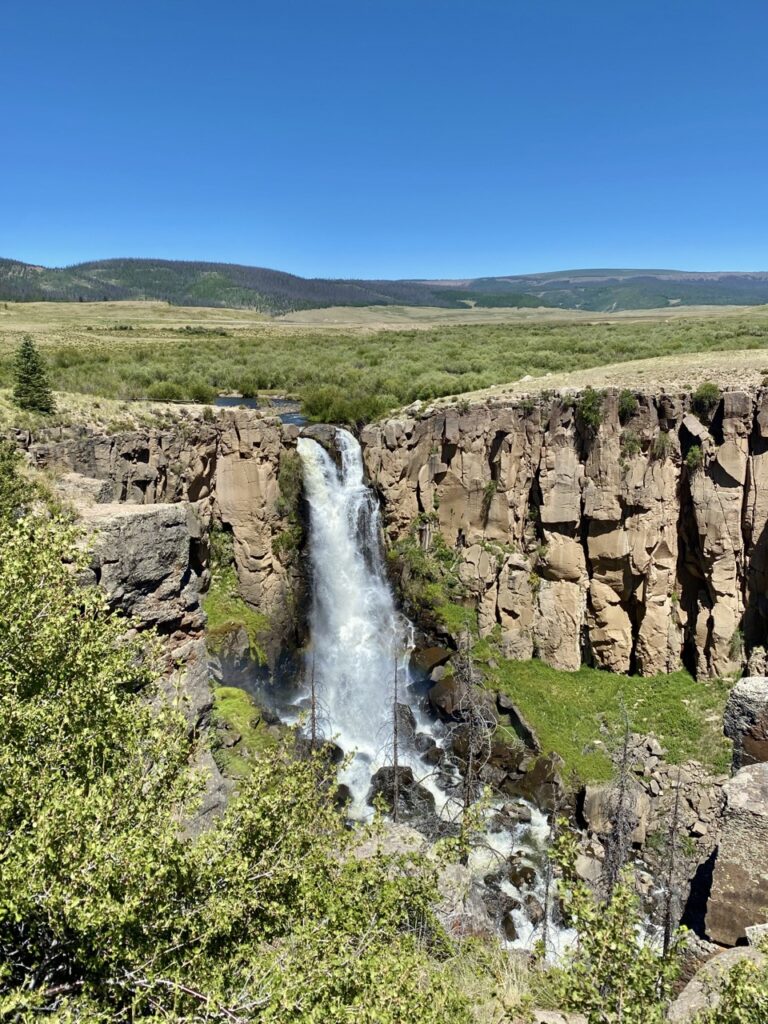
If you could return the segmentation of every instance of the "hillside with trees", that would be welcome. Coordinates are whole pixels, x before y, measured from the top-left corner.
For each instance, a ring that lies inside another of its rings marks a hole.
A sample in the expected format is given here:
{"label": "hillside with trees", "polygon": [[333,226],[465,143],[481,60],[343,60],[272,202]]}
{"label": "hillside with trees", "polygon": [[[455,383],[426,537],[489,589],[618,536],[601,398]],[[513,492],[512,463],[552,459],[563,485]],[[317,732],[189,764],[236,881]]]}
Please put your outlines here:
{"label": "hillside with trees", "polygon": [[223,263],[145,259],[114,259],[83,263],[63,268],[47,268],[9,259],[0,259],[0,301],[69,301],[162,300],[174,305],[256,309],[267,314],[279,314],[303,309],[336,306],[404,305],[461,308],[466,306],[581,309],[595,312],[656,308],[679,305],[750,305],[768,303],[768,273],[694,273],[652,270],[581,270],[535,275],[491,277],[453,281],[407,280],[357,280],[308,278],[270,269]]}

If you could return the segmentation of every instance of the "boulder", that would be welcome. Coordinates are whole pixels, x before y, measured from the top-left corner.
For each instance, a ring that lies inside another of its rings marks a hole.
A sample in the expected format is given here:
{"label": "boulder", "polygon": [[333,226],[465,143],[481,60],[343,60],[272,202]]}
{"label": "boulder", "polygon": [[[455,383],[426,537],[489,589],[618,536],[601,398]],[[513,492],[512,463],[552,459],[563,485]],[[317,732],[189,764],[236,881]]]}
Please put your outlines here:
{"label": "boulder", "polygon": [[[411,820],[434,816],[435,812],[435,798],[423,785],[415,781],[411,767],[403,766],[398,769],[398,811],[400,819]],[[389,810],[393,810],[395,802],[395,769],[392,765],[381,768],[373,775],[367,801],[372,807],[376,797],[381,796]]]}
{"label": "boulder", "polygon": [[768,761],[741,768],[723,787],[725,804],[705,921],[706,933],[711,940],[722,945],[734,945],[745,940],[747,927],[766,921],[768,902]]}
{"label": "boulder", "polygon": [[452,656],[453,652],[443,647],[433,646],[433,647],[418,649],[413,651],[410,659],[412,668],[425,675],[429,675],[434,669],[447,663]]}
{"label": "boulder", "polygon": [[733,766],[735,770],[750,764],[768,761],[768,676],[750,676],[740,679],[730,692],[726,706],[724,720],[724,734],[733,741]]}
{"label": "boulder", "polygon": [[668,1009],[667,1016],[671,1024],[694,1024],[702,1012],[717,1007],[720,1002],[719,987],[725,977],[738,963],[747,960],[759,965],[768,963],[768,958],[758,950],[748,947],[740,947],[719,952],[705,964],[685,987]]}
{"label": "boulder", "polygon": [[485,905],[481,886],[467,867],[459,864],[449,864],[440,871],[438,878],[438,890],[440,894],[440,901],[436,909],[436,915],[448,934],[460,938],[495,938],[497,934],[496,926]]}
{"label": "boulder", "polygon": [[465,693],[465,687],[453,676],[444,678],[430,688],[428,695],[429,702],[435,711],[447,717],[453,717],[459,709]]}
{"label": "boulder", "polygon": [[[591,832],[600,835],[607,835],[612,831],[614,818],[619,797],[618,788],[614,783],[592,784],[585,787],[582,811],[583,816]],[[632,844],[641,845],[645,842],[650,814],[650,800],[647,794],[634,784],[626,796],[628,810],[635,824],[631,837]]]}

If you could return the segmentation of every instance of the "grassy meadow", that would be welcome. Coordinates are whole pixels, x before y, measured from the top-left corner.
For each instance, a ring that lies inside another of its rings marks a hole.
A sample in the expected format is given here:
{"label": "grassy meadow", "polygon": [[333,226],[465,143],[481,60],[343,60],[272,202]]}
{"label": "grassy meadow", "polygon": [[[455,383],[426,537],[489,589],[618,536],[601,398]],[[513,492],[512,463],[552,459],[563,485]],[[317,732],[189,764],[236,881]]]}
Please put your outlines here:
{"label": "grassy meadow", "polygon": [[218,392],[235,392],[248,396],[267,391],[297,394],[311,419],[355,422],[366,420],[413,401],[454,395],[520,379],[598,367],[630,360],[689,353],[763,349],[768,345],[768,308],[709,310],[688,317],[663,311],[654,315],[587,318],[582,314],[564,318],[531,312],[488,320],[431,320],[421,309],[414,322],[395,320],[383,327],[374,310],[368,325],[358,310],[353,323],[289,322],[242,310],[171,307],[162,303],[116,302],[112,303],[0,303],[0,387],[10,386],[13,354],[23,335],[30,333],[47,358],[53,387],[59,391],[84,393],[117,400],[189,401],[210,402]]}

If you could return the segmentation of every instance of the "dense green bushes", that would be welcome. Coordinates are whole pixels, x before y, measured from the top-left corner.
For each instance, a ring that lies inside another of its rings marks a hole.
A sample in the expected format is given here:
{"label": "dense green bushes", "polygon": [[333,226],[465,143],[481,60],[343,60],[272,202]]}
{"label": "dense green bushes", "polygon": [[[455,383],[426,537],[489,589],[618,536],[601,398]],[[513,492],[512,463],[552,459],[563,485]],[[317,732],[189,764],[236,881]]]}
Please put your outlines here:
{"label": "dense green bushes", "polygon": [[[59,390],[89,392],[117,398],[145,398],[151,395],[211,401],[203,386],[218,392],[284,391],[302,396],[312,419],[352,423],[372,418],[416,399],[428,400],[534,375],[581,369],[632,359],[687,352],[756,348],[764,346],[768,324],[756,317],[597,324],[573,322],[543,322],[448,326],[368,332],[332,328],[248,327],[217,334],[149,327],[138,318],[132,331],[69,329],[61,336],[41,331],[37,340],[52,365],[52,384]],[[6,335],[6,346],[0,350],[0,386],[11,383],[13,339]],[[620,411],[626,419],[631,415],[632,395],[624,395]]]}
{"label": "dense green bushes", "polygon": [[155,661],[146,637],[127,638],[125,622],[108,614],[100,591],[82,588],[78,578],[88,561],[74,527],[43,514],[17,519],[16,512],[35,499],[9,491],[0,476],[4,512],[0,530],[0,776],[0,833],[4,837],[0,875],[0,1018],[69,1021],[261,1022],[265,1024],[411,1024],[467,1024],[470,1015],[445,963],[452,949],[430,910],[437,898],[434,870],[415,857],[406,865],[381,855],[361,860],[352,855],[357,836],[346,828],[334,805],[334,770],[321,755],[299,762],[281,747],[254,762],[227,814],[196,839],[184,827],[200,797],[203,779],[189,768],[190,744],[185,720],[154,685]]}

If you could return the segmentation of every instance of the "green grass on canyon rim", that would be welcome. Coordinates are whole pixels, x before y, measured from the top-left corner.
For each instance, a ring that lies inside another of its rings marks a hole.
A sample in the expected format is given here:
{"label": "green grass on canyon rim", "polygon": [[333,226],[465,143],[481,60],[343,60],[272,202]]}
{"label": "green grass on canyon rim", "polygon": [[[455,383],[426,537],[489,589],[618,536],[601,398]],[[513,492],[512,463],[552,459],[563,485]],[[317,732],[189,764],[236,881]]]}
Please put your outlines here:
{"label": "green grass on canyon rim", "polygon": [[764,308],[708,311],[666,311],[635,316],[552,315],[552,311],[535,311],[524,317],[511,310],[492,320],[466,318],[455,322],[429,318],[422,309],[412,323],[393,321],[386,329],[377,318],[350,323],[278,321],[241,310],[169,307],[159,303],[0,303],[0,387],[10,386],[13,355],[24,334],[30,333],[47,358],[53,389],[127,400],[152,398],[185,400],[213,391],[253,394],[271,389],[301,395],[312,418],[341,421],[370,419],[414,400],[454,395],[532,376],[570,372],[634,360],[701,352],[765,349],[768,345],[768,310]]}
{"label": "green grass on canyon rim", "polygon": [[496,669],[486,668],[486,684],[509,694],[536,733],[545,753],[556,752],[565,760],[565,775],[569,781],[582,783],[608,780],[612,773],[611,754],[620,747],[624,731],[622,705],[626,710],[631,731],[656,736],[666,752],[666,760],[673,765],[694,759],[715,773],[726,772],[730,763],[730,745],[722,735],[722,717],[730,683],[718,680],[695,680],[685,671],[651,677],[625,676],[586,667],[574,672],[559,671],[537,660],[513,661],[495,658]]}

